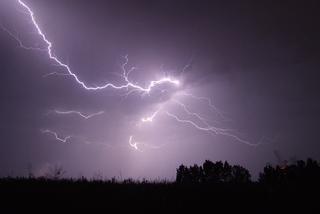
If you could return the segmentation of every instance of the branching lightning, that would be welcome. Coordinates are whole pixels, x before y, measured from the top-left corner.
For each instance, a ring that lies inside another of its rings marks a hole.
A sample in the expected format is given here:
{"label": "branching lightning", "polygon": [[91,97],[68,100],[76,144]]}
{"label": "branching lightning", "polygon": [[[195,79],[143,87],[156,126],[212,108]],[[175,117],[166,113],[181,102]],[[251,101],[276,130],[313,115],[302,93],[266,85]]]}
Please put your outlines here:
{"label": "branching lightning", "polygon": [[260,142],[253,144],[252,143],[241,138],[236,135],[229,132],[228,133],[228,129],[223,129],[212,126],[202,126],[198,124],[192,120],[186,119],[182,119],[176,115],[167,111],[166,114],[170,117],[174,118],[177,122],[182,123],[188,124],[199,130],[216,134],[217,135],[221,135],[231,137],[240,142],[250,146],[256,146],[260,145]]}
{"label": "branching lightning", "polygon": [[187,114],[196,118],[200,121],[205,125],[209,127],[210,127],[209,123],[208,123],[207,119],[206,119],[198,113],[192,112],[189,109],[186,105],[187,104],[185,104],[180,101],[173,99],[172,101],[184,110]]}
{"label": "branching lightning", "polygon": [[[28,5],[21,0],[16,0],[24,9],[30,18],[33,26],[40,37],[45,44],[46,48],[43,49],[39,48],[26,47],[17,36],[6,29],[2,27],[5,31],[17,41],[22,48],[30,50],[45,50],[50,60],[51,60],[58,66],[64,69],[67,73],[61,73],[53,72],[45,75],[44,77],[52,75],[71,76],[76,82],[79,85],[84,89],[94,91],[109,88],[117,90],[128,90],[126,97],[132,93],[137,92],[144,94],[150,94],[153,89],[162,84],[169,84],[179,88],[181,82],[177,79],[173,78],[166,75],[162,78],[150,81],[146,86],[143,86],[133,82],[129,79],[130,73],[137,69],[136,67],[126,68],[129,62],[128,55],[124,56],[125,62],[121,65],[122,72],[121,76],[122,84],[115,84],[109,82],[99,86],[90,86],[79,78],[71,69],[69,65],[61,61],[53,52],[53,43],[47,39],[47,37],[40,27],[32,10]],[[188,124],[201,131],[209,132],[211,134],[227,136],[232,138],[239,142],[252,146],[256,146],[259,144],[253,144],[239,137],[230,129],[221,128],[210,125],[208,119],[198,113],[191,111],[187,105],[180,101],[171,98],[172,102],[181,108],[186,115],[188,115],[188,119],[183,119],[168,111],[165,111],[166,115],[174,119],[178,122],[184,124]],[[209,98],[201,96],[196,96],[189,93],[183,92],[178,95],[180,95],[188,97],[198,101],[203,101],[207,103],[208,107],[216,113],[219,117],[225,121],[230,121],[213,103]],[[63,111],[55,110],[55,113],[64,115],[71,114],[75,114],[85,119],[88,119],[105,113],[102,111],[95,113],[86,115],[78,111]],[[155,111],[149,116],[141,118],[141,122],[146,123],[151,123],[162,109],[162,108]],[[129,145],[137,151],[143,151],[137,146],[140,145],[150,146],[148,144],[139,143],[134,140],[132,134],[129,138]],[[43,133],[47,133],[53,135],[58,141],[66,143],[71,137],[70,135],[64,138],[60,138],[57,133],[49,130],[44,130]],[[192,60],[182,70],[181,74],[185,73],[192,65]],[[154,148],[158,148],[156,145]]]}
{"label": "branching lightning", "polygon": [[49,58],[62,67],[65,68],[69,75],[70,75],[75,79],[77,83],[81,85],[84,89],[89,90],[101,90],[106,88],[121,89],[126,89],[131,88],[135,90],[137,90],[144,93],[150,93],[151,90],[155,87],[161,84],[165,83],[169,83],[177,86],[180,84],[179,80],[173,79],[169,77],[165,77],[158,80],[149,81],[151,82],[145,87],[135,84],[130,81],[129,82],[128,76],[130,72],[126,73],[124,70],[124,79],[125,83],[121,85],[117,85],[112,83],[107,83],[103,85],[94,87],[90,86],[88,86],[85,82],[81,81],[77,75],[73,72],[69,66],[58,59],[58,57],[54,56],[53,52],[52,50],[53,46],[52,42],[48,40],[46,36],[43,32],[36,20],[34,13],[29,6],[25,4],[22,0],[18,0],[19,4],[27,10],[34,26],[35,27],[38,34],[46,44],[47,46],[47,51]]}
{"label": "branching lightning", "polygon": [[130,147],[134,148],[137,151],[143,152],[144,151],[140,148],[138,147],[141,146],[144,148],[155,149],[159,149],[164,145],[152,145],[144,143],[142,143],[134,141],[132,134],[129,138],[129,143]]}
{"label": "branching lightning", "polygon": [[50,134],[54,136],[56,140],[64,143],[68,142],[68,140],[73,136],[67,136],[64,138],[59,137],[57,133],[53,131],[47,129],[45,130],[41,130],[41,132],[45,134],[46,133]]}
{"label": "branching lightning", "polygon": [[207,97],[193,95],[193,94],[185,92],[181,92],[183,93],[180,93],[180,95],[185,96],[187,96],[193,99],[194,99],[206,102],[212,111],[220,116],[223,120],[227,121],[231,121],[231,119],[226,117],[213,103],[211,99]]}
{"label": "branching lightning", "polygon": [[138,151],[142,151],[138,148],[138,142],[133,141],[133,136],[130,136],[129,139],[129,145],[133,148]]}
{"label": "branching lightning", "polygon": [[149,122],[153,122],[154,118],[156,117],[160,110],[160,109],[156,111],[151,115],[152,116],[146,117],[141,118],[141,121],[144,123]]}
{"label": "branching lightning", "polygon": [[16,40],[19,45],[19,47],[27,50],[45,51],[47,50],[45,49],[44,49],[36,47],[26,46],[21,40],[18,35],[13,33],[7,29],[7,28],[2,25],[0,25],[1,29],[4,31],[15,40]]}
{"label": "branching lightning", "polygon": [[72,111],[74,110],[68,111],[63,111],[55,110],[54,112],[57,114],[67,115],[68,114],[74,114],[78,115],[83,118],[85,119],[89,119],[95,116],[96,116],[100,115],[104,113],[104,111],[101,111],[94,113],[86,115],[78,111]]}
{"label": "branching lightning", "polygon": [[66,73],[50,72],[52,73],[50,73],[43,75],[43,77],[54,76],[70,76],[70,74]]}

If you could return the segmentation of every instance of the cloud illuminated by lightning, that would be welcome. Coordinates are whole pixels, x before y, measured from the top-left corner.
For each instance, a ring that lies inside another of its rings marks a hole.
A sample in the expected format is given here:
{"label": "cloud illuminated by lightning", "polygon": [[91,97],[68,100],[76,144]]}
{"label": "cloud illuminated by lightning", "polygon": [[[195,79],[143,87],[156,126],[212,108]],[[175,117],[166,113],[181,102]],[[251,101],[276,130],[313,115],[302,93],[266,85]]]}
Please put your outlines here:
{"label": "cloud illuminated by lightning", "polygon": [[85,119],[89,119],[95,116],[96,116],[100,115],[104,113],[104,111],[99,111],[99,112],[86,115],[78,111],[70,110],[72,111],[63,111],[55,110],[54,112],[57,114],[67,115],[68,114],[74,114],[78,115],[83,118]]}

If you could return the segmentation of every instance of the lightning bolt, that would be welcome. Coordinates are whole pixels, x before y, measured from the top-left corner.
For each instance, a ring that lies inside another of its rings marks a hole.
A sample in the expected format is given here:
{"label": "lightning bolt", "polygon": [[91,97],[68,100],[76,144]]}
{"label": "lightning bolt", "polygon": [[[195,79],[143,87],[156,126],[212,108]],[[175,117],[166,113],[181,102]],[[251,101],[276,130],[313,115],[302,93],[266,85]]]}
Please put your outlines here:
{"label": "lightning bolt", "polygon": [[[24,9],[31,20],[32,24],[38,35],[46,45],[45,50],[50,60],[52,60],[58,66],[63,68],[67,73],[61,73],[53,72],[44,76],[55,75],[62,75],[71,76],[79,86],[80,85],[83,89],[92,91],[101,90],[108,88],[119,90],[125,89],[128,91],[127,96],[134,92],[138,92],[144,94],[150,94],[151,91],[158,86],[164,84],[169,84],[179,88],[181,82],[177,79],[166,76],[162,78],[150,81],[145,87],[133,82],[129,79],[130,73],[137,69],[135,66],[127,70],[129,60],[127,55],[124,57],[125,61],[122,65],[122,76],[123,84],[115,84],[109,82],[99,86],[90,86],[80,79],[71,69],[69,65],[61,61],[53,52],[53,43],[47,39],[47,37],[39,25],[31,8],[21,0],[16,0]],[[179,101],[173,100],[174,103],[181,107],[184,112],[191,117],[196,119],[197,121],[189,119],[183,119],[172,113],[166,110],[166,114],[180,123],[188,124],[197,129],[203,131],[218,135],[222,135],[230,137],[238,141],[251,146],[256,146],[259,144],[253,144],[243,139],[232,133],[232,130],[217,127],[210,125],[207,119],[198,113],[191,111],[186,105]],[[200,96],[196,96],[189,93],[183,93],[180,95],[186,96],[199,101],[203,101],[224,120],[229,120],[225,115],[216,108],[210,98]],[[56,111],[57,114],[76,114],[85,119],[88,119],[94,116],[102,114],[104,112],[100,112],[88,115],[83,114],[77,111]],[[11,33],[5,28],[3,29],[10,34],[18,42],[21,47],[30,50],[44,50],[42,49],[26,47],[17,36]],[[137,146],[143,144],[134,141],[133,136],[129,136],[129,145],[137,151],[143,151]],[[150,116],[141,118],[142,123],[152,122],[159,112],[160,108]],[[58,141],[65,142],[72,137],[68,136],[65,138],[59,138],[57,133],[49,130],[44,130],[43,133],[49,133],[55,136]],[[183,68],[181,73],[186,72],[191,67],[192,61]]]}
{"label": "lightning bolt", "polygon": [[141,118],[141,122],[145,123],[148,122],[152,122],[155,117],[156,117],[160,110],[155,111],[151,116],[148,117],[145,117]]}
{"label": "lightning bolt", "polygon": [[140,145],[144,147],[145,148],[155,149],[159,149],[163,147],[162,146],[165,144],[159,145],[161,146],[152,145],[144,143],[141,143],[134,141],[132,134],[129,138],[129,143],[130,147],[134,148],[134,150],[142,152],[144,151],[142,149],[138,147]]}
{"label": "lightning bolt", "polygon": [[195,117],[200,121],[207,126],[210,126],[208,122],[207,123],[208,119],[206,119],[198,113],[193,112],[186,106],[187,105],[175,99],[172,100],[172,101],[179,106],[189,115]]}
{"label": "lightning bolt", "polygon": [[193,54],[189,61],[189,63],[188,63],[182,68],[181,73],[182,74],[183,74],[189,70],[190,70],[190,69],[192,66],[194,60],[194,56]]}
{"label": "lightning bolt", "polygon": [[67,115],[68,114],[75,114],[80,116],[81,117],[85,119],[89,119],[95,116],[96,116],[100,115],[104,113],[104,111],[100,111],[96,113],[91,113],[93,114],[86,115],[78,111],[63,111],[55,110],[54,112],[57,114]]}
{"label": "lightning bolt", "polygon": [[138,143],[134,141],[133,140],[133,136],[130,136],[129,139],[129,145],[133,148],[138,151],[139,151],[143,152],[138,148]]}
{"label": "lightning bolt", "polygon": [[[23,0],[18,0],[18,2],[22,7],[26,9],[31,19],[32,23],[36,30],[38,35],[39,35],[46,44],[47,45],[47,49],[48,57],[60,66],[64,68],[68,73],[69,75],[73,77],[75,81],[85,89],[88,90],[101,90],[106,88],[121,89],[126,89],[131,88],[138,91],[146,93],[150,93],[151,90],[155,87],[161,84],[168,83],[177,86],[179,86],[180,82],[179,80],[173,79],[170,77],[165,77],[158,80],[149,81],[151,82],[145,87],[132,83],[128,78],[129,73],[124,72],[124,79],[125,83],[121,85],[116,85],[112,83],[107,83],[103,85],[94,87],[90,86],[89,86],[84,82],[80,80],[78,76],[74,73],[68,65],[64,63],[55,56],[54,55],[52,50],[53,46],[52,42],[48,40],[46,36],[43,32],[36,20],[34,13],[29,6],[22,1]],[[125,63],[124,67],[127,64]]]}
{"label": "lightning bolt", "polygon": [[225,121],[232,121],[231,119],[227,117],[214,105],[212,100],[210,98],[201,96],[197,96],[190,93],[184,92],[182,92],[178,95],[186,96],[196,100],[198,100],[206,102],[208,106],[209,106],[211,110],[217,114]]}
{"label": "lightning bolt", "polygon": [[254,144],[253,144],[250,142],[241,138],[234,134],[228,132],[228,129],[224,129],[218,128],[211,126],[202,126],[191,120],[186,119],[182,119],[176,115],[167,111],[166,110],[166,114],[170,117],[174,119],[178,122],[181,123],[188,124],[201,131],[203,131],[213,133],[217,135],[221,135],[226,136],[233,138],[239,142],[243,143],[250,146],[257,146],[261,144],[260,140],[258,143]]}
{"label": "lightning bolt", "polygon": [[64,73],[53,72],[43,75],[43,77],[54,76],[54,75],[57,76],[70,76],[70,74]]}
{"label": "lightning bolt", "polygon": [[35,47],[31,47],[24,45],[24,44],[21,40],[18,35],[15,34],[10,31],[5,27],[2,25],[0,25],[1,29],[4,31],[15,40],[16,40],[16,41],[19,45],[20,48],[28,50],[44,51],[46,50],[41,48]]}
{"label": "lightning bolt", "polygon": [[57,133],[53,131],[47,129],[45,130],[41,130],[41,132],[45,134],[46,133],[50,134],[54,136],[56,140],[61,142],[65,143],[73,136],[68,136],[64,138],[59,137]]}

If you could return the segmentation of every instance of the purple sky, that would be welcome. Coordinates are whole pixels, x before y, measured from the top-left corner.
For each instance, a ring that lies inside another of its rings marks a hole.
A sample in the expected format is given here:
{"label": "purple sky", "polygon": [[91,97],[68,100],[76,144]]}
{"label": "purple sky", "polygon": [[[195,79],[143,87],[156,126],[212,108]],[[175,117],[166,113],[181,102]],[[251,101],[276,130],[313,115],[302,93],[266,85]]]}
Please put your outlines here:
{"label": "purple sky", "polygon": [[[320,158],[317,127],[319,119],[319,45],[320,28],[318,24],[319,18],[316,1],[260,1],[195,1],[99,0],[91,1],[53,0],[49,1],[23,0],[34,12],[36,20],[47,37],[53,44],[53,52],[62,62],[68,64],[74,73],[87,84],[93,87],[109,82],[118,85],[123,84],[121,67],[125,61],[124,56],[128,55],[129,62],[126,68],[137,67],[129,76],[130,81],[144,87],[151,81],[164,77],[175,79],[181,83],[178,87],[167,83],[155,87],[149,95],[136,92],[124,97],[128,91],[109,88],[93,91],[84,90],[71,76],[46,75],[53,72],[66,73],[65,69],[50,60],[46,51],[28,50],[21,48],[12,35],[21,40],[25,46],[46,49],[46,44],[37,33],[26,10],[14,0],[1,0],[0,5],[0,24],[12,34],[0,30],[1,83],[0,87],[1,111],[0,130],[0,175],[27,175],[28,165],[36,175],[43,175],[51,166],[62,165],[67,172],[67,176],[93,176],[98,173],[106,177],[161,178],[173,179],[178,165],[202,164],[204,160],[223,160],[246,166],[255,177],[266,163],[278,163],[273,150],[278,151],[283,159],[312,157],[316,159]],[[169,112],[186,120],[199,121],[187,114],[174,100],[184,103],[190,111],[195,112],[206,118],[206,122],[216,127],[232,129],[229,133],[257,146],[248,145],[232,137],[199,130],[189,124],[179,122],[165,113]],[[205,100],[181,95],[189,92],[195,96],[210,98],[215,106],[230,120],[226,120],[210,107]],[[85,119],[76,114],[58,114],[54,111],[78,111],[86,115],[103,111],[104,113]],[[151,123],[142,123],[140,118],[150,116],[161,108]],[[138,143],[139,151],[129,145],[130,136]],[[61,138],[72,136],[66,143],[56,140],[53,131]],[[185,65],[191,65],[183,72]]]}

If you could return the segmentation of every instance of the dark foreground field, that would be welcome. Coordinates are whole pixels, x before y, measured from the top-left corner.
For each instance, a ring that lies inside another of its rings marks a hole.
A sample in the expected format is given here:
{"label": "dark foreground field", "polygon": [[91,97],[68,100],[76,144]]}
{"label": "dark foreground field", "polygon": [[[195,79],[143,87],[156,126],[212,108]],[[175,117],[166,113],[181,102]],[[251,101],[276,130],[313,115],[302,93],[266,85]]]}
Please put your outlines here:
{"label": "dark foreground field", "polygon": [[178,168],[175,182],[155,182],[126,180],[122,181],[110,180],[64,179],[62,177],[61,168],[57,168],[45,177],[35,178],[32,174],[27,178],[0,178],[0,213],[33,213],[37,212],[44,213],[77,213],[81,212],[92,213],[118,213],[122,211],[130,212],[159,213],[177,212],[182,213],[223,213],[232,211],[238,213],[320,213],[320,163],[311,159],[300,161],[290,165],[286,163],[274,167],[267,165],[260,174],[259,179],[253,182],[248,170],[238,165],[233,166],[221,161],[215,162],[207,161],[201,166],[196,165],[188,167],[182,165]]}
{"label": "dark foreground field", "polygon": [[307,184],[300,186],[285,186],[274,189],[257,183],[243,184],[188,184],[166,183],[118,183],[97,181],[75,180],[22,179],[4,179],[0,180],[1,207],[2,213],[11,213],[14,211],[39,211],[43,213],[54,212],[58,213],[70,211],[73,213],[80,211],[85,211],[89,213],[96,211],[102,211],[102,213],[107,213],[112,210],[120,211],[159,212],[179,212],[192,211],[196,213],[207,210],[205,213],[214,213],[214,211],[242,211],[258,213],[272,213],[282,211],[286,212],[299,209],[304,213],[308,213],[313,209],[319,210],[319,186],[311,186]]}

